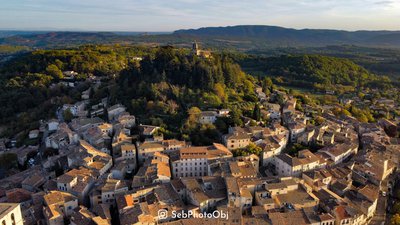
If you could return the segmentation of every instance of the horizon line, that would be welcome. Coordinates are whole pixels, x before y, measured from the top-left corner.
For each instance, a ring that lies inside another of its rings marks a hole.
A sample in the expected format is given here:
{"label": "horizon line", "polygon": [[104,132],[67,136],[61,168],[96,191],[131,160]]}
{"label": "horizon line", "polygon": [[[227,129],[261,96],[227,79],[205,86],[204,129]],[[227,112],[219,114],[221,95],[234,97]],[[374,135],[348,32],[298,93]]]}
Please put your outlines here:
{"label": "horizon line", "polygon": [[40,28],[36,29],[28,28],[27,29],[21,28],[0,28],[0,31],[29,32],[85,32],[89,33],[102,32],[107,32],[114,33],[112,32],[131,33],[133,32],[138,33],[172,33],[176,31],[183,30],[197,30],[207,28],[224,28],[244,26],[258,26],[273,27],[277,27],[287,29],[291,29],[300,31],[303,30],[331,30],[335,31],[354,32],[370,31],[371,32],[385,32],[383,31],[392,32],[400,32],[400,28],[398,29],[360,29],[354,30],[335,28],[298,28],[288,27],[276,25],[248,24],[240,24],[236,25],[214,26],[205,26],[194,28],[182,28],[169,31],[146,31],[124,30],[110,30],[106,29],[102,30],[96,30],[72,28],[68,29],[68,28],[64,29],[50,28]]}

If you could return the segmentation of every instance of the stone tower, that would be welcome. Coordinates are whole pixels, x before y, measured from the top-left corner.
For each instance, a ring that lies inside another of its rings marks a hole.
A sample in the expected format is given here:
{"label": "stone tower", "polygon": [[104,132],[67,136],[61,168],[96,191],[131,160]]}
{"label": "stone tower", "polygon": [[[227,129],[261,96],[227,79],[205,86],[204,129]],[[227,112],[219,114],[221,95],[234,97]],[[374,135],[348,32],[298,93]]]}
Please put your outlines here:
{"label": "stone tower", "polygon": [[192,53],[195,55],[199,55],[199,47],[196,41],[194,43],[193,41],[192,49]]}

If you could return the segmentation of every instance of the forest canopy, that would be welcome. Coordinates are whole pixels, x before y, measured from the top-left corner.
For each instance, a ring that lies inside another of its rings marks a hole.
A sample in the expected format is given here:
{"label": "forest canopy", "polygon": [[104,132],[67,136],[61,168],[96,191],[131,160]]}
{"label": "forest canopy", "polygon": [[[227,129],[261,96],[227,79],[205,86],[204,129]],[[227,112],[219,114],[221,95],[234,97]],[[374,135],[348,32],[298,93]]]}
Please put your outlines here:
{"label": "forest canopy", "polygon": [[249,70],[257,70],[268,76],[274,77],[276,82],[282,84],[286,84],[303,88],[327,90],[325,89],[335,89],[339,86],[350,87],[376,87],[381,88],[390,86],[390,79],[385,76],[378,76],[372,73],[348,59],[318,55],[308,55],[283,55],[279,57],[250,57],[240,60],[240,63]]}

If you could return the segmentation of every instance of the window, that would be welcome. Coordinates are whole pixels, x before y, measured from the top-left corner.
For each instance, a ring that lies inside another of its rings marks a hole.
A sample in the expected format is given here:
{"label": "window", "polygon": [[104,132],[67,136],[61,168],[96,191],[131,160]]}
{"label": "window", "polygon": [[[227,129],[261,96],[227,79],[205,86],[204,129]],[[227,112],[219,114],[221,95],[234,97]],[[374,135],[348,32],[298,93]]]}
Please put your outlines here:
{"label": "window", "polygon": [[11,219],[12,225],[13,225],[17,224],[15,222],[15,218],[14,213],[11,213]]}
{"label": "window", "polygon": [[6,223],[4,219],[2,222],[2,225],[6,225]]}

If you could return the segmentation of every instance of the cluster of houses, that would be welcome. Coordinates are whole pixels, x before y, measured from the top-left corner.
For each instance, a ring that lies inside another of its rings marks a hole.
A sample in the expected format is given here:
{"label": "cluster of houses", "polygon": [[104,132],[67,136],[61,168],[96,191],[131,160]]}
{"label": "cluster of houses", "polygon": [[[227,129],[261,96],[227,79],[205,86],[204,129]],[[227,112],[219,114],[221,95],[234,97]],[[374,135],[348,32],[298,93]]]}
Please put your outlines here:
{"label": "cluster of houses", "polygon": [[[376,123],[360,123],[349,117],[338,118],[328,111],[321,112],[322,122],[316,126],[307,122],[311,117],[296,109],[297,99],[279,91],[275,91],[271,96],[281,95],[282,103],[269,98],[257,89],[263,112],[269,119],[268,124],[238,127],[230,127],[228,133],[222,136],[221,143],[214,143],[208,146],[192,146],[188,142],[172,139],[167,140],[158,132],[160,127],[136,123],[135,117],[127,112],[122,104],[108,106],[105,99],[88,111],[88,90],[82,93],[82,101],[72,105],[64,105],[61,110],[69,110],[74,118],[68,123],[61,118],[46,121],[45,126],[28,134],[34,139],[43,134],[43,146],[58,153],[21,172],[17,171],[12,175],[0,180],[0,224],[37,224],[60,225],[67,223],[76,225],[85,224],[107,225],[117,221],[121,224],[302,224],[324,225],[366,224],[373,219],[379,207],[378,200],[387,197],[382,193],[391,192],[400,155],[400,142],[397,125],[389,120],[383,119]],[[229,110],[202,111],[198,118],[200,124],[215,123],[218,117],[229,117]],[[221,218],[176,218],[176,212],[211,213],[217,211],[229,216]],[[260,155],[233,156],[233,150],[247,148],[251,143],[263,149]],[[23,164],[29,152],[41,152],[40,148],[24,147],[14,150]],[[289,154],[286,150],[295,143],[306,147],[295,154]],[[98,117],[104,110],[107,116],[102,119]],[[138,127],[139,134],[131,132]]]}
{"label": "cluster of houses", "polygon": [[339,101],[342,105],[349,106],[356,106],[360,108],[368,107],[370,111],[376,114],[386,117],[394,117],[394,120],[398,122],[400,118],[397,112],[399,109],[399,107],[395,100],[397,96],[396,95],[400,89],[395,87],[391,89],[391,92],[386,94],[387,96],[383,97],[379,96],[375,96],[376,93],[380,93],[380,90],[376,89],[367,90],[363,90],[363,98],[355,94],[345,94],[339,97]]}

